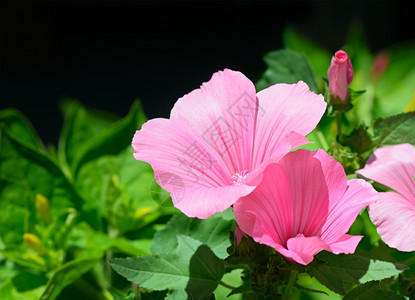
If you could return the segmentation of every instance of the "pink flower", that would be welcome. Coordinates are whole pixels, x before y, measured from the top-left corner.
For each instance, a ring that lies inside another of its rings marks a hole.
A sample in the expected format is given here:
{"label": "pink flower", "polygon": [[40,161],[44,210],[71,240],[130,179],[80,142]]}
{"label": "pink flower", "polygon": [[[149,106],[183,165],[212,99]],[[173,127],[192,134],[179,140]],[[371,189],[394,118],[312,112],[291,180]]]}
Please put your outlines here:
{"label": "pink flower", "polygon": [[389,52],[385,51],[383,51],[379,53],[374,59],[372,67],[373,73],[378,76],[380,76],[386,69],[389,65],[391,60],[391,56]]}
{"label": "pink flower", "polygon": [[415,251],[415,155],[415,147],[409,144],[401,144],[377,149],[371,156],[363,169],[356,171],[356,173],[373,180],[397,192],[385,192],[379,193],[380,198],[377,203],[370,205],[369,210],[370,218],[377,228],[378,233],[386,244],[401,251]]}
{"label": "pink flower", "polygon": [[299,150],[288,154],[277,163],[269,165],[264,172],[262,181],[252,193],[238,200],[234,205],[234,211],[236,220],[241,229],[258,243],[265,244],[273,248],[291,261],[306,265],[310,263],[318,252],[325,250],[336,254],[343,253],[353,253],[362,236],[351,236],[346,233],[362,209],[377,200],[377,193],[370,184],[361,179],[347,180],[343,167],[337,161],[322,150],[313,152],[305,150]]}
{"label": "pink flower", "polygon": [[334,98],[339,98],[343,101],[345,101],[348,93],[348,87],[352,81],[353,77],[353,70],[351,62],[346,52],[341,50],[340,50],[335,53],[335,56],[332,57],[331,64],[328,70],[329,93],[332,93]]}
{"label": "pink flower", "polygon": [[[179,99],[171,111],[170,119],[159,118],[148,121],[134,136],[132,143],[135,158],[149,163],[153,168],[156,180],[166,191],[170,192],[175,206],[190,217],[206,218],[229,207],[239,198],[252,192],[261,178],[262,171],[268,164],[279,160],[292,149],[307,142],[304,136],[314,129],[325,110],[326,104],[321,95],[317,95],[310,91],[304,82],[293,84],[277,84],[261,91],[256,95],[254,84],[241,73],[226,69],[214,74],[209,82],[205,83],[199,88]],[[164,180],[166,174],[175,174],[175,180]],[[173,193],[180,183],[180,193]]]}

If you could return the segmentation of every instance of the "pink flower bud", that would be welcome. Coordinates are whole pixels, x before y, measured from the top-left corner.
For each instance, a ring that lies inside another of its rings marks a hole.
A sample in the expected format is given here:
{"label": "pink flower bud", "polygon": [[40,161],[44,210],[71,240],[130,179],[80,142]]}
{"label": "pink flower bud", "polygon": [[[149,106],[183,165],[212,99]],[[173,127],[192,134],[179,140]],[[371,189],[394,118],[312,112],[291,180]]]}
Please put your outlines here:
{"label": "pink flower bud", "polygon": [[374,58],[373,65],[373,73],[378,76],[379,76],[385,71],[388,66],[390,62],[391,58],[390,54],[386,51],[382,51]]}
{"label": "pink flower bud", "polygon": [[348,92],[348,87],[352,81],[353,77],[353,70],[351,62],[346,52],[339,50],[335,54],[332,58],[330,66],[328,70],[329,93],[333,94],[333,98],[339,98],[345,102]]}

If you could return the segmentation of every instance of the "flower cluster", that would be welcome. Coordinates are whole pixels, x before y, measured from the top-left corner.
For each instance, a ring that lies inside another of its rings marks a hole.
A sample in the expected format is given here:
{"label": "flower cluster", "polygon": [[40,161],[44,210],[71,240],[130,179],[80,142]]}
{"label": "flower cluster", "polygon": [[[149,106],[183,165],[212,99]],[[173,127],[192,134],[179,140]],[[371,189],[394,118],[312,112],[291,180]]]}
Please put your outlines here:
{"label": "flower cluster", "polygon": [[[158,118],[148,121],[133,137],[134,158],[147,162],[152,166],[158,184],[171,194],[174,205],[189,217],[206,218],[233,205],[239,239],[246,233],[257,242],[272,247],[290,261],[305,265],[309,264],[317,253],[324,250],[334,253],[353,253],[362,237],[346,234],[362,209],[370,205],[370,214],[382,237],[394,247],[406,250],[414,248],[415,241],[414,235],[407,242],[393,236],[393,231],[407,221],[414,223],[415,201],[413,177],[399,180],[379,175],[379,169],[389,167],[384,161],[393,150],[379,149],[374,155],[379,158],[358,173],[393,188],[402,194],[384,193],[380,197],[370,184],[362,179],[347,180],[343,166],[324,151],[292,150],[309,142],[305,137],[315,128],[325,111],[326,105],[323,96],[312,93],[304,82],[293,84],[276,84],[257,93],[253,83],[241,73],[227,69],[214,74],[210,81],[178,100],[173,108],[169,119]],[[350,60],[344,51],[337,51],[328,72],[329,90],[333,97],[345,100],[348,94],[348,87],[354,75]],[[411,177],[415,174],[415,150],[405,145],[408,156],[398,161]],[[396,223],[385,221],[388,213],[401,214]],[[165,174],[174,174],[175,180],[163,180]],[[390,211],[392,200],[401,204]],[[181,192],[176,192],[179,185]]]}

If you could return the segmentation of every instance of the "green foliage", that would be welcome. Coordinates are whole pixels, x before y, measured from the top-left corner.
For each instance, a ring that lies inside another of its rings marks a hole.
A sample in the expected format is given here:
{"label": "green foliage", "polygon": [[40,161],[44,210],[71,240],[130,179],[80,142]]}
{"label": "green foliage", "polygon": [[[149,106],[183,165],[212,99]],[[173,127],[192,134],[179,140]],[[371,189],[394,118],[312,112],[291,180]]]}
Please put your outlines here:
{"label": "green foliage", "polygon": [[166,253],[161,253],[157,255],[123,259],[114,259],[110,261],[111,266],[119,273],[127,278],[128,280],[136,283],[142,287],[153,290],[162,290],[169,289],[170,293],[166,299],[183,299],[187,297],[195,299],[208,299],[219,283],[224,273],[224,262],[217,258],[209,247],[187,236],[179,235],[177,238],[177,248],[173,251]]}
{"label": "green foliage", "polygon": [[333,291],[342,295],[347,294],[343,283],[356,284],[361,284],[375,280],[380,280],[394,276],[403,271],[399,269],[392,263],[383,261],[377,261],[366,257],[354,255],[336,255],[326,252],[322,252],[317,257],[320,263],[315,263],[309,271],[310,275],[316,277],[320,282]]}
{"label": "green foliage", "polygon": [[292,28],[288,27],[285,31],[283,35],[284,46],[287,48],[299,53],[304,54],[308,61],[315,75],[321,77],[327,77],[327,71],[330,64],[332,54],[330,54],[328,50],[319,45],[315,42],[302,35],[298,32]]}
{"label": "green foliage", "polygon": [[42,294],[39,300],[54,300],[59,295],[63,288],[64,288],[72,283],[81,276],[88,271],[99,261],[100,257],[97,258],[73,260],[63,265],[55,270],[52,276],[46,286],[46,288]]}
{"label": "green foliage", "polygon": [[[150,197],[150,187],[154,180],[151,168],[147,164],[138,162],[132,156],[131,140],[134,133],[146,119],[138,102],[134,103],[128,116],[118,121],[115,116],[84,107],[78,102],[67,100],[62,105],[65,121],[59,144],[58,155],[45,148],[28,121],[17,111],[10,109],[0,111],[0,289],[0,298],[13,299],[55,299],[69,286],[73,292],[88,295],[88,299],[114,299],[107,289],[120,278],[114,276],[110,267],[103,265],[103,257],[110,258],[115,253],[132,256],[150,254],[148,237],[154,232],[150,225],[163,216],[173,213],[173,209],[161,209]],[[82,277],[94,275],[96,286],[92,288]],[[123,236],[128,232],[133,240],[128,240]],[[27,241],[23,242],[23,236],[28,233]],[[98,276],[97,268],[105,272]]]}
{"label": "green foliage", "polygon": [[[166,228],[156,233],[153,239],[153,242],[150,249],[153,254],[158,254],[172,251],[177,245],[177,236],[184,235],[195,239],[210,247],[210,248],[219,258],[223,259],[228,256],[226,249],[230,246],[229,235],[229,231],[233,230],[235,223],[232,219],[224,219],[224,213],[220,214],[217,214],[205,220],[201,220],[196,218],[190,218],[182,214],[176,215],[167,223]],[[233,216],[232,210],[228,210],[226,214],[230,213]]]}
{"label": "green foliage", "polygon": [[353,288],[350,292],[345,295],[344,300],[364,300],[368,299],[391,300],[404,300],[405,298],[404,296],[396,294],[395,292],[389,291],[382,289],[382,284],[378,281],[371,281]]}
{"label": "green foliage", "polygon": [[3,126],[7,127],[10,132],[13,136],[18,138],[22,141],[28,144],[43,150],[45,150],[42,142],[30,123],[25,116],[18,111],[14,109],[7,109],[0,111],[0,124],[3,124]]}
{"label": "green foliage", "polygon": [[288,49],[284,50],[279,50],[268,53],[264,56],[264,60],[268,68],[263,74],[261,79],[257,82],[256,86],[257,90],[261,90],[270,86],[276,83],[296,83],[301,80],[307,83],[310,89],[315,92],[318,92],[318,89],[313,72],[305,56],[297,53]]}
{"label": "green foliage", "polygon": [[374,125],[374,130],[376,138],[377,145],[380,146],[392,145],[404,143],[409,143],[415,146],[415,112],[408,112],[383,119],[381,118],[377,119]]}

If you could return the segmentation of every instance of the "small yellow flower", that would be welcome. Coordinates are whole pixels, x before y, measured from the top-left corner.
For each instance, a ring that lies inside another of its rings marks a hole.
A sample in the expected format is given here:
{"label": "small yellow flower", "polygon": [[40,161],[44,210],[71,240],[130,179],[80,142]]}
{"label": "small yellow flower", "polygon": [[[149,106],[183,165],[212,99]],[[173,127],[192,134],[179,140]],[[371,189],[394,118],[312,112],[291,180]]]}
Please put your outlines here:
{"label": "small yellow flower", "polygon": [[38,253],[41,254],[47,253],[42,243],[39,238],[35,235],[30,233],[25,233],[23,236],[24,244],[28,247],[32,249]]}
{"label": "small yellow flower", "polygon": [[38,211],[42,218],[46,223],[50,223],[51,219],[50,210],[50,206],[49,202],[47,198],[41,194],[36,194],[36,199],[35,204],[37,212]]}
{"label": "small yellow flower", "polygon": [[412,97],[411,100],[407,106],[404,111],[407,112],[415,111],[415,92],[414,92]]}
{"label": "small yellow flower", "polygon": [[152,212],[153,212],[153,208],[148,206],[144,206],[146,207],[142,207],[136,210],[134,214],[134,219],[142,219],[146,216]]}

